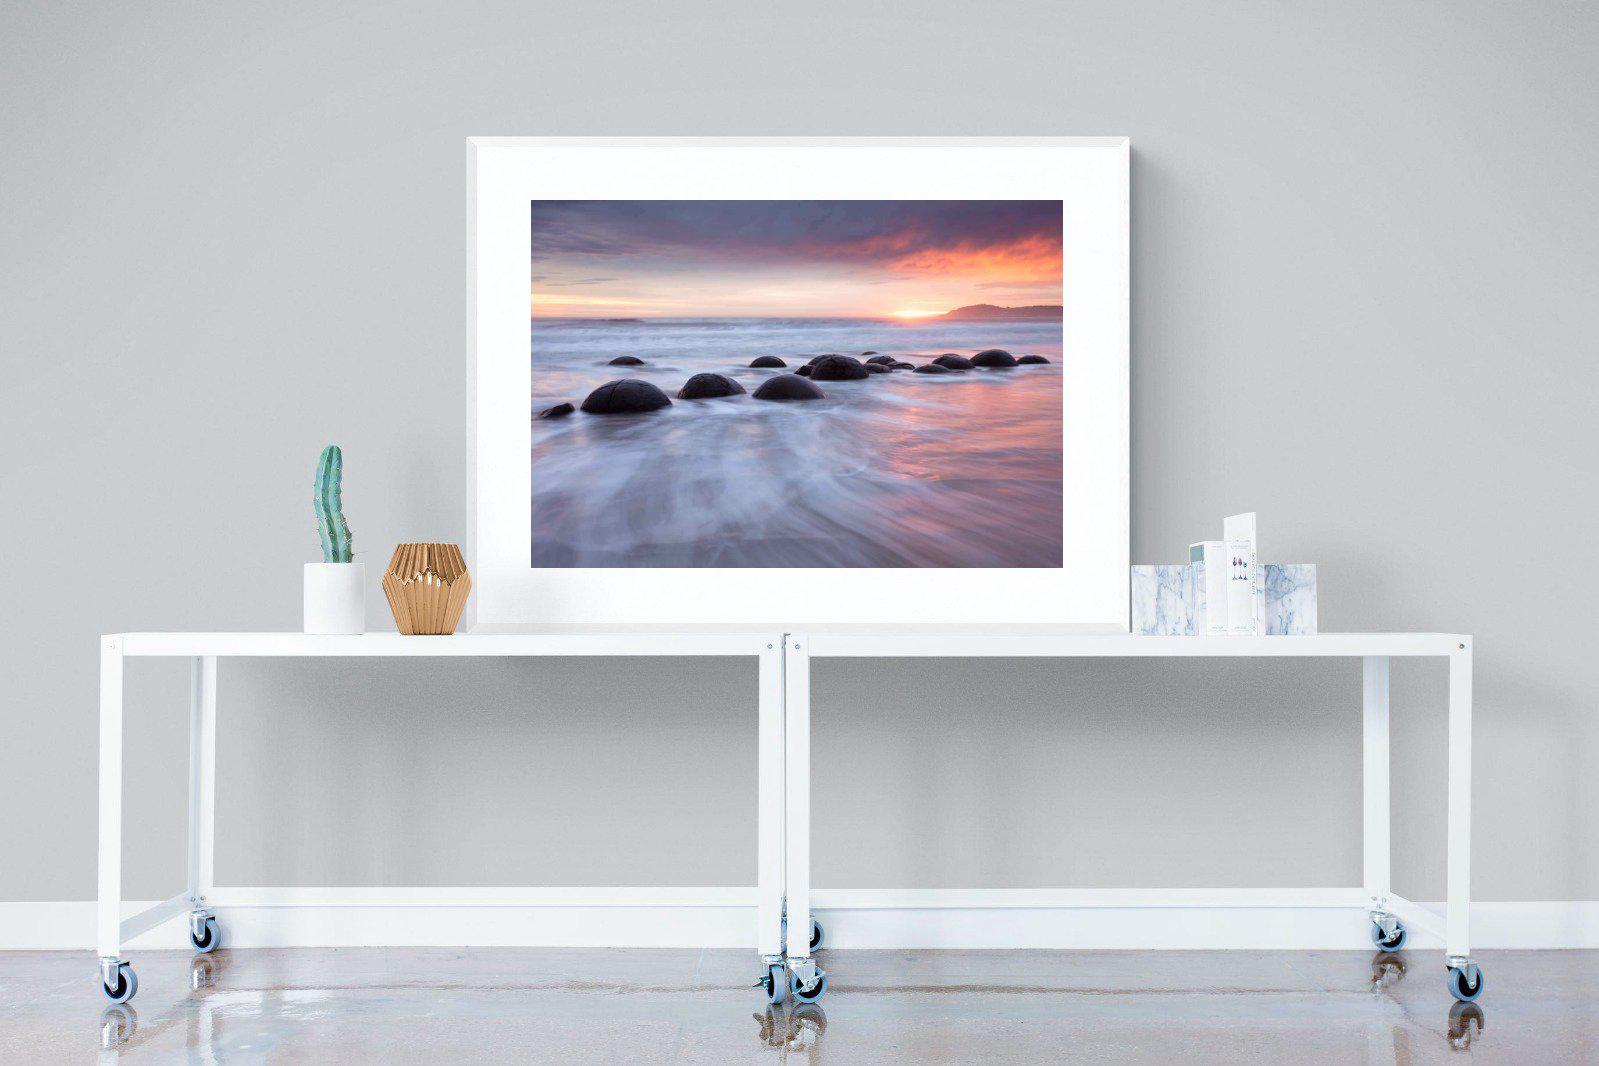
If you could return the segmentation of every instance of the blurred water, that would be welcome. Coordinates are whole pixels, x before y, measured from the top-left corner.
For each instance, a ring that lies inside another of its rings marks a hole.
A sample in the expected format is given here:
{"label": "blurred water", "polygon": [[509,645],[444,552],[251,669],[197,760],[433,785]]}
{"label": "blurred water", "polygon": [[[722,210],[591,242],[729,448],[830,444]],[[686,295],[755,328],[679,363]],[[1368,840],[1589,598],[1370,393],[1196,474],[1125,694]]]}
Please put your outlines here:
{"label": "blurred water", "polygon": [[[633,322],[539,319],[532,331],[532,412],[566,401],[578,405],[598,385],[627,376],[651,381],[675,399],[672,406],[646,415],[583,415],[532,422],[533,567],[1055,567],[1061,565],[1061,325],[1057,322],[896,323],[873,320],[706,319]],[[748,390],[825,352],[880,352],[920,364],[945,351],[969,355],[988,346],[1049,356],[1053,364],[935,376],[900,371],[859,381],[821,382],[827,400],[780,403],[750,399],[675,400],[677,389],[695,372],[714,371],[730,375]],[[788,370],[750,370],[748,362],[762,354],[787,359]],[[646,359],[641,367],[605,366],[617,354]]]}

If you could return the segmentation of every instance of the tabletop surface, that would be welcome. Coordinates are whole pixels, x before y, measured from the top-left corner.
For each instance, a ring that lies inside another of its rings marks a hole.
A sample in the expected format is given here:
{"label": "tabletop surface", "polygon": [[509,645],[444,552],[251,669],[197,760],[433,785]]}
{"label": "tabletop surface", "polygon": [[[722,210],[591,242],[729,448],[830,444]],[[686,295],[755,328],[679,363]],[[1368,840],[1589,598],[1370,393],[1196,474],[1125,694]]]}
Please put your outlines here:
{"label": "tabletop surface", "polygon": [[1054,625],[978,625],[899,625],[778,626],[636,625],[534,626],[440,636],[405,636],[391,631],[353,635],[315,635],[296,632],[188,632],[108,634],[102,645],[127,655],[252,656],[758,655],[786,637],[790,651],[803,651],[811,656],[1074,657],[1442,656],[1468,652],[1472,643],[1467,635],[1446,633],[1328,633],[1299,636],[1190,637],[1092,633]]}

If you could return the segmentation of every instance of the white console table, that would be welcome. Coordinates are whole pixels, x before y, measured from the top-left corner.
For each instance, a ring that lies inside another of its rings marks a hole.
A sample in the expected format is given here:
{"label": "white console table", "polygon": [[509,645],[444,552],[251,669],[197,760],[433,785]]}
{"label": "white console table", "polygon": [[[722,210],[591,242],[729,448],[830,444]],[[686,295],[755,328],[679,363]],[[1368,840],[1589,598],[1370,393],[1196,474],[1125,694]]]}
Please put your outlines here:
{"label": "white console table", "polygon": [[[790,928],[807,928],[811,918],[810,855],[810,663],[816,658],[913,658],[1336,657],[1363,660],[1363,885],[1320,889],[1249,889],[1219,892],[1124,890],[1051,891],[1037,906],[1074,908],[1115,907],[1181,908],[1317,906],[1365,912],[1378,950],[1397,950],[1404,942],[1406,926],[1423,929],[1445,939],[1448,990],[1460,1000],[1476,1000],[1485,985],[1469,950],[1472,668],[1470,637],[1458,634],[1412,633],[1245,637],[1163,637],[1077,634],[1041,626],[956,627],[948,626],[842,626],[793,631],[785,637],[786,823],[786,912]],[[1442,929],[1434,913],[1392,893],[1390,883],[1389,661],[1396,657],[1432,657],[1448,659],[1447,910]],[[813,962],[791,946],[787,958],[791,969],[808,975]]]}
{"label": "white console table", "polygon": [[[734,627],[583,627],[494,635],[410,636],[382,633],[353,636],[320,636],[295,633],[131,633],[106,635],[100,643],[99,837],[97,948],[104,991],[115,1002],[126,1002],[137,992],[137,974],[121,956],[123,943],[179,915],[188,914],[191,940],[198,951],[214,950],[221,934],[213,901],[215,746],[218,659],[230,657],[517,657],[606,656],[671,657],[716,656],[753,658],[758,670],[757,944],[769,966],[782,966],[783,758],[781,631]],[[192,663],[187,856],[184,891],[132,917],[121,916],[123,677],[126,660],[147,657],[186,658]],[[463,891],[452,895],[493,901],[494,893]],[[650,890],[645,893],[667,899],[674,890]]]}
{"label": "white console table", "polygon": [[[748,656],[758,667],[758,873],[756,919],[762,981],[770,998],[816,999],[826,991],[826,977],[813,960],[822,932],[810,915],[810,663],[813,658],[983,657],[1048,658],[1155,657],[1351,657],[1363,661],[1364,870],[1362,886],[1319,889],[1252,889],[1218,893],[1086,890],[1048,893],[1047,906],[1176,908],[1317,906],[1366,912],[1379,950],[1398,950],[1409,925],[1445,939],[1448,989],[1459,999],[1476,999],[1484,987],[1480,969],[1469,954],[1471,711],[1471,640],[1456,634],[1326,634],[1314,636],[1198,638],[1083,635],[1048,626],[844,626],[799,630],[689,627],[590,627],[528,632],[415,637],[386,634],[315,636],[292,633],[133,633],[108,635],[101,640],[99,804],[98,954],[104,992],[118,1003],[132,998],[138,984],[130,963],[121,957],[123,943],[176,916],[188,914],[192,944],[200,951],[213,950],[221,936],[212,900],[217,661],[226,657],[355,657]],[[128,657],[188,658],[192,664],[187,862],[184,891],[137,915],[121,917],[123,674]],[[1448,722],[1447,911],[1441,928],[1433,913],[1390,892],[1389,661],[1395,657],[1440,657],[1449,660]],[[788,937],[789,930],[810,930],[810,936]]]}

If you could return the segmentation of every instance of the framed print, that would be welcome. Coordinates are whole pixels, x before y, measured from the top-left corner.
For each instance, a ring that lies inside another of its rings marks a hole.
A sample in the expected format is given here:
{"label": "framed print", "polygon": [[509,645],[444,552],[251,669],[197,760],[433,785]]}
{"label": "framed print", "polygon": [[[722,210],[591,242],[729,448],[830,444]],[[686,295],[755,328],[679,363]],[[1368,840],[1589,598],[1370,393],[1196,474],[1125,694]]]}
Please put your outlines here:
{"label": "framed print", "polygon": [[1129,142],[1124,138],[473,138],[469,143],[469,541],[478,627],[573,623],[1055,623],[1090,631],[1127,632],[1129,599]]}

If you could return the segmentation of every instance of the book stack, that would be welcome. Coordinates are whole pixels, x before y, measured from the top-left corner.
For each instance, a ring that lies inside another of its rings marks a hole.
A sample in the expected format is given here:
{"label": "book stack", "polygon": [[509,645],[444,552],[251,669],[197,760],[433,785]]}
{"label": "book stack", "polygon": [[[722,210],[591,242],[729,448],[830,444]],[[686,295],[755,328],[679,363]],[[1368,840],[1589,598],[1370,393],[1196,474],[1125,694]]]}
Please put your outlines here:
{"label": "book stack", "polygon": [[1253,512],[1225,518],[1221,539],[1190,544],[1188,564],[1132,567],[1132,633],[1144,635],[1244,636],[1309,634],[1316,632],[1316,568],[1314,564],[1261,564],[1259,558],[1256,516]]}

